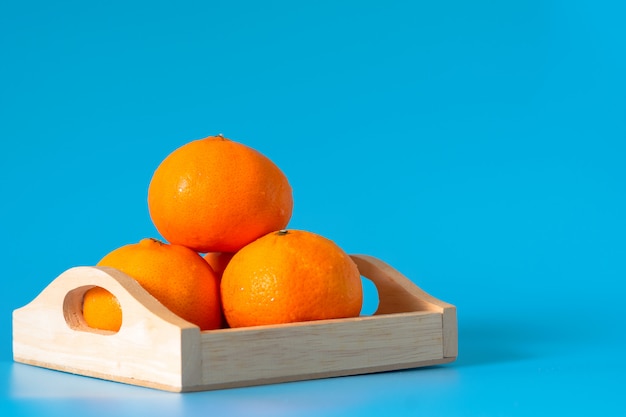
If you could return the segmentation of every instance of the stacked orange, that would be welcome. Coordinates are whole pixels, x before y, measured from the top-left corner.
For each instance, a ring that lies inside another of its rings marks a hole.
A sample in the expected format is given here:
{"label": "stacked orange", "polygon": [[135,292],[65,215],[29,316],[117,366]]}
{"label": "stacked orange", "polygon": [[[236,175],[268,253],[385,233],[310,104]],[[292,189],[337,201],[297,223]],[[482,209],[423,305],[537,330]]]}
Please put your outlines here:
{"label": "stacked orange", "polygon": [[[286,229],[293,213],[293,194],[289,181],[281,169],[271,160],[253,148],[218,135],[189,142],[170,153],[155,170],[148,189],[148,207],[152,221],[164,240],[148,239],[118,248],[104,257],[98,265],[118,268],[137,280],[142,286],[170,310],[204,330],[210,330],[225,326],[240,327],[359,316],[362,303],[362,291],[360,273],[351,258],[331,240],[310,231]],[[97,287],[86,292],[83,303],[83,316],[90,327],[114,331],[119,330],[124,316],[114,295]]]}

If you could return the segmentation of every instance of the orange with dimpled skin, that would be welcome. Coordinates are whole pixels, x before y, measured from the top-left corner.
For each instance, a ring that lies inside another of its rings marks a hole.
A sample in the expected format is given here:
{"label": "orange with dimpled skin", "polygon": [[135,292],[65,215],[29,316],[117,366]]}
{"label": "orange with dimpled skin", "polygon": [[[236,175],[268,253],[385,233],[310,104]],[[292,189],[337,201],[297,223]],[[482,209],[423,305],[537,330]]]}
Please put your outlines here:
{"label": "orange with dimpled skin", "polygon": [[[137,243],[122,246],[112,251],[101,259],[97,265],[116,268],[138,281],[140,285],[171,311],[186,320],[200,327],[201,331],[221,328],[222,318],[218,279],[210,266],[199,254],[188,248],[178,245],[171,245],[152,238],[146,238]],[[94,287],[86,292],[83,299],[83,316],[87,324],[93,328],[118,332],[124,317],[116,298],[108,291],[99,287]]]}
{"label": "orange with dimpled skin", "polygon": [[261,236],[286,227],[291,218],[293,207],[292,189],[285,175],[274,162],[253,148],[220,136],[213,136],[190,142],[180,147],[167,156],[155,170],[148,189],[148,205],[151,218],[159,233],[169,242],[188,247],[200,253],[213,252],[234,252]]}
{"label": "orange with dimpled skin", "polygon": [[333,241],[312,232],[297,230],[283,230],[270,233],[245,246],[232,257],[223,274],[221,282],[221,292],[224,315],[230,327],[241,327],[360,316],[363,298],[361,277],[355,262]]}

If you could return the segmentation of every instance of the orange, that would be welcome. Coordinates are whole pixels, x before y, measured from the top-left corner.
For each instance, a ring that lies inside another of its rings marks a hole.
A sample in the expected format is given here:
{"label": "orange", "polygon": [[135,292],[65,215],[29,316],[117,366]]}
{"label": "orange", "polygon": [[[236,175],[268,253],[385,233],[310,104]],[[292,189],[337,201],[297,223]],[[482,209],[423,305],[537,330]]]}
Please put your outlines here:
{"label": "orange", "polygon": [[[221,327],[221,306],[219,296],[219,284],[215,274],[207,262],[197,253],[183,246],[164,243],[156,239],[146,238],[137,243],[122,246],[104,256],[96,265],[113,267],[125,273],[138,281],[140,285],[175,314],[205,330],[215,329]],[[116,298],[109,292],[99,287],[87,291],[83,300],[83,315],[89,327],[105,330],[118,331],[121,325],[123,313]]]}
{"label": "orange", "polygon": [[333,241],[312,232],[297,230],[282,230],[268,234],[245,246],[233,256],[223,274],[221,285],[223,309],[228,324],[232,327],[239,327],[296,322],[314,320],[353,317],[360,315],[363,297],[361,277],[356,265],[348,255]]}
{"label": "orange", "polygon": [[226,267],[234,255],[234,253],[222,252],[209,252],[202,257],[207,261],[214,271],[220,280]]}
{"label": "orange", "polygon": [[122,311],[118,300],[108,291],[100,287],[94,287],[86,292],[83,299],[83,315],[89,327],[97,329],[113,331],[117,332],[120,329],[122,321]]}
{"label": "orange", "polygon": [[286,227],[291,218],[293,207],[292,189],[285,175],[275,163],[255,149],[220,136],[213,136],[187,143],[172,152],[162,161],[153,174],[148,191],[148,206],[151,219],[159,232],[168,242],[186,246],[198,252],[234,252],[262,235]]}
{"label": "orange", "polygon": [[[211,266],[214,271],[219,282],[220,282],[224,271],[227,265],[232,258],[235,253],[219,252],[209,252],[203,256],[206,261]],[[222,327],[228,327],[228,326],[222,311]]]}

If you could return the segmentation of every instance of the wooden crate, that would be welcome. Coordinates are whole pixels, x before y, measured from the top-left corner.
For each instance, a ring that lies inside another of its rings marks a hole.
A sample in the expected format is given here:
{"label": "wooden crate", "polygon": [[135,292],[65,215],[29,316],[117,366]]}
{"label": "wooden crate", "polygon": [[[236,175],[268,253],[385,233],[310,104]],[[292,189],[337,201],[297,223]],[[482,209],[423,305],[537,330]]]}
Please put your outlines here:
{"label": "wooden crate", "polygon": [[[351,255],[362,275],[374,282],[379,294],[379,307],[374,315],[355,318],[304,322],[291,324],[205,331],[175,315],[144,290],[134,279],[116,269],[105,267],[74,267],[64,272],[53,281],[29,304],[13,311],[13,355],[17,362],[130,384],[177,392],[208,390],[404,369],[447,363],[457,358],[457,327],[456,308],[429,295],[396,270],[374,257],[363,255]],[[87,326],[81,312],[84,292],[95,286],[103,287],[116,295],[122,307],[123,321],[121,329],[116,333],[95,330]]]}

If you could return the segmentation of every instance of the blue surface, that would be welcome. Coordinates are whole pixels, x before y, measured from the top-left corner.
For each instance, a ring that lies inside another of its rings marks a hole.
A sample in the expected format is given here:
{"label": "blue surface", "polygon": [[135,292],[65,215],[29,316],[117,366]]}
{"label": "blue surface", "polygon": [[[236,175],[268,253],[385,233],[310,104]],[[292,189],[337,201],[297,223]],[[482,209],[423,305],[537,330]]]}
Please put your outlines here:
{"label": "blue surface", "polygon": [[[3,2],[0,6],[0,109],[1,253],[4,289],[0,293],[0,342],[1,406],[12,415],[168,415],[211,413],[218,415],[418,415],[481,416],[626,415],[623,399],[626,267],[626,3],[618,1],[449,1],[437,2],[251,2]],[[296,208],[290,227],[312,230],[331,238],[349,252],[374,255],[395,267],[433,295],[458,306],[460,358],[451,365],[406,371],[180,395],[65,374],[11,362],[11,311],[27,303],[51,280],[70,266],[93,264],[115,247],[157,234],[147,215],[147,183],[160,159],[186,141],[221,132],[266,154],[286,172],[294,188]]]}

